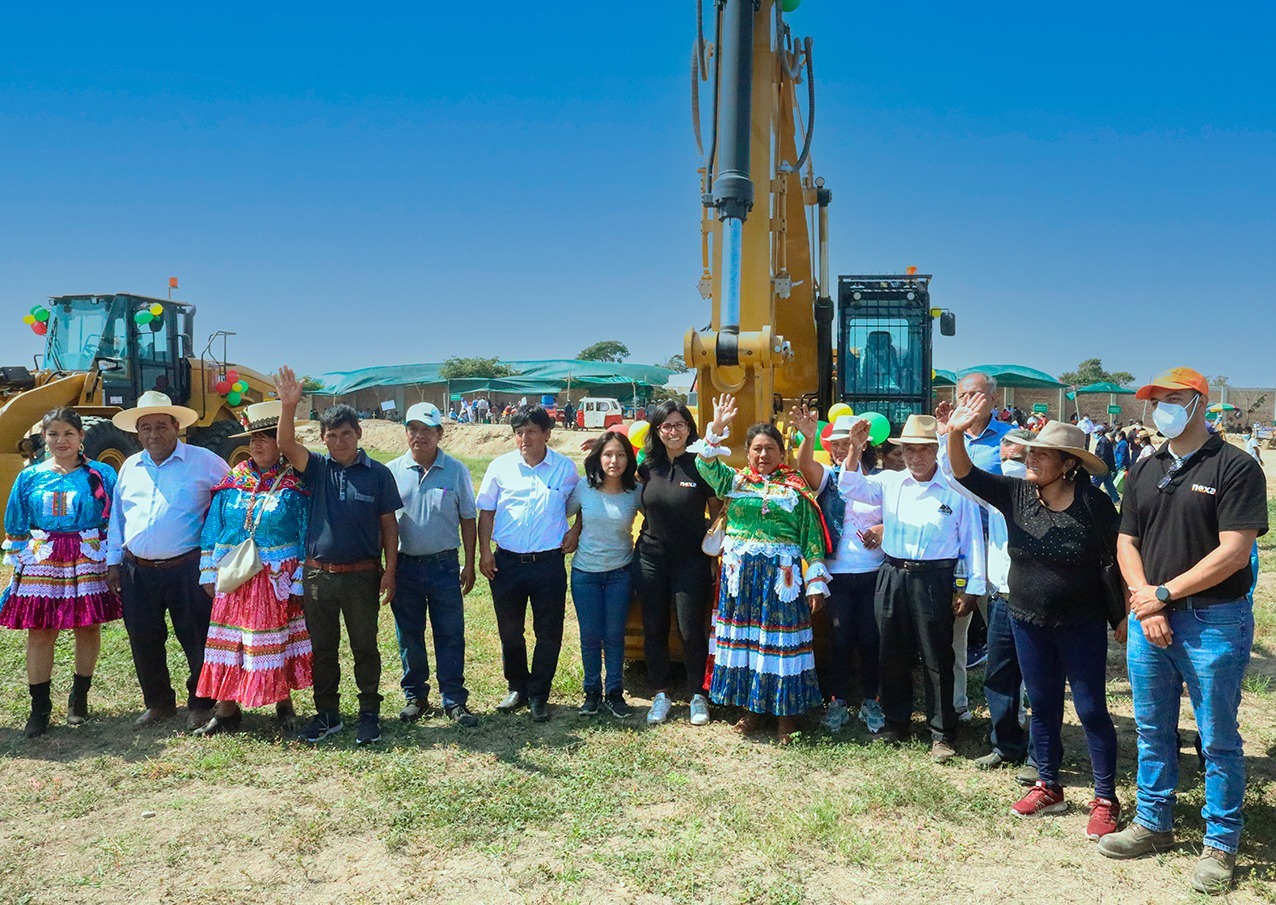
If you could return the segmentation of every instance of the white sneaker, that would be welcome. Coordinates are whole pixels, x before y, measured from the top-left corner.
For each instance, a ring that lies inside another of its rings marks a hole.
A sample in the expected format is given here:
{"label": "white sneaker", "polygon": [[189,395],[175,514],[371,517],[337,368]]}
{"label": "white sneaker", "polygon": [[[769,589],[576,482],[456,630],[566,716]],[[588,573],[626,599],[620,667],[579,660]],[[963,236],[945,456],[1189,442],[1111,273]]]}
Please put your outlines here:
{"label": "white sneaker", "polygon": [[962,711],[957,714],[958,721],[962,723],[968,723],[972,721],[973,715],[971,711],[967,709]]}
{"label": "white sneaker", "polygon": [[824,727],[831,732],[839,732],[849,720],[849,713],[844,703],[834,697],[827,706],[825,715],[822,722]]}
{"label": "white sneaker", "polygon": [[692,696],[690,703],[690,723],[695,726],[703,726],[710,722],[710,715],[708,702],[705,696],[701,694],[697,694]]}
{"label": "white sneaker", "polygon": [[871,732],[877,733],[883,730],[886,724],[884,713],[878,701],[873,699],[864,700],[859,712],[859,718]]}
{"label": "white sneaker", "polygon": [[667,720],[671,707],[671,703],[668,697],[665,693],[661,692],[656,695],[654,699],[647,715],[647,722],[650,724],[660,724]]}

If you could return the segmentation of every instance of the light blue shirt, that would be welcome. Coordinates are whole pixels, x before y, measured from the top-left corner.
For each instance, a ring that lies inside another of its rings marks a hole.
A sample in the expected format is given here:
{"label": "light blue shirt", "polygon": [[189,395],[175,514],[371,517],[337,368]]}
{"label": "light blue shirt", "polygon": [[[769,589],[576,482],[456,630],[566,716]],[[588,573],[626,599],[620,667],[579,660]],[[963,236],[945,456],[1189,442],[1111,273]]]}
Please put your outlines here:
{"label": "light blue shirt", "polygon": [[[1000,450],[1003,438],[1014,427],[1009,423],[1000,421],[994,417],[978,436],[972,436],[968,433],[964,433],[963,438],[970,457],[975,466],[984,471],[994,474],[1002,475]],[[946,453],[945,444],[940,443],[941,452]]]}
{"label": "light blue shirt", "polygon": [[965,559],[967,576],[966,593],[978,596],[986,593],[985,546],[979,506],[954,490],[937,467],[933,478],[924,482],[916,480],[909,471],[885,471],[868,477],[858,471],[842,470],[839,485],[845,498],[882,507],[884,528],[881,547],[884,554],[897,559],[918,560]]}
{"label": "light blue shirt", "polygon": [[460,525],[462,520],[473,520],[476,516],[475,497],[470,473],[466,466],[440,449],[428,471],[416,462],[408,452],[386,464],[394,478],[404,505],[397,513],[400,551],[408,556],[427,556],[458,548],[460,544]]}
{"label": "light blue shirt", "polygon": [[568,529],[566,504],[579,479],[574,461],[551,449],[547,449],[543,460],[535,466],[528,465],[516,449],[490,462],[475,500],[478,510],[494,512],[492,539],[500,549],[516,553],[542,552],[559,548]]}
{"label": "light blue shirt", "polygon": [[576,486],[566,506],[569,516],[580,512],[582,519],[582,530],[571,568],[584,572],[595,573],[608,572],[625,567],[631,562],[634,544],[633,525],[640,506],[641,491],[638,487],[616,494],[606,493],[582,480]]}
{"label": "light blue shirt", "polygon": [[120,565],[125,550],[142,559],[161,560],[181,555],[199,547],[204,520],[210,505],[212,489],[230,472],[227,463],[211,451],[178,441],[175,451],[157,466],[145,450],[129,457],[121,467],[115,489],[108,529],[107,565]]}

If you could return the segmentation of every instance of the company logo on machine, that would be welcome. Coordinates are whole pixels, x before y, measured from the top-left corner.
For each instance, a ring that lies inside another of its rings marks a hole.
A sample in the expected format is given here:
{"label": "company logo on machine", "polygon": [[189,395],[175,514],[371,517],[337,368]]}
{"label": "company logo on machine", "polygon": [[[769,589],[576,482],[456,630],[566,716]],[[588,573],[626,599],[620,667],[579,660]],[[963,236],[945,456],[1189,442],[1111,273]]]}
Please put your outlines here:
{"label": "company logo on machine", "polygon": [[1190,489],[1194,492],[1204,493],[1212,496],[1216,495],[1217,491],[1216,488],[1200,484],[1192,484]]}

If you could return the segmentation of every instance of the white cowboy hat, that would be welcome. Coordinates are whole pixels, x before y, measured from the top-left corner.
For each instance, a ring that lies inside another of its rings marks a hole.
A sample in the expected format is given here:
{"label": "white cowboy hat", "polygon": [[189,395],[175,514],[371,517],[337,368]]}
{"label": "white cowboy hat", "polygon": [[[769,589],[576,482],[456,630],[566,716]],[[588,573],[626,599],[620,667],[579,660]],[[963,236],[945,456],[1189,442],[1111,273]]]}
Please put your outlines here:
{"label": "white cowboy hat", "polygon": [[273,433],[276,429],[282,412],[282,402],[278,400],[270,400],[250,405],[241,413],[240,420],[245,430],[241,433],[229,435],[233,437],[246,437],[259,432],[269,431]]}
{"label": "white cowboy hat", "polygon": [[861,419],[857,416],[851,415],[840,415],[834,420],[832,430],[829,437],[829,441],[848,439],[851,435],[851,431],[855,423]]}
{"label": "white cowboy hat", "polygon": [[1059,421],[1051,421],[1044,426],[1035,440],[1022,440],[1016,441],[1020,446],[1053,449],[1079,460],[1084,470],[1092,476],[1100,477],[1108,473],[1108,468],[1102,459],[1085,449],[1085,432],[1079,427]]}
{"label": "white cowboy hat", "polygon": [[191,408],[173,405],[169,395],[153,390],[142,393],[134,408],[116,413],[112,418],[114,425],[125,431],[136,433],[137,420],[143,417],[156,414],[169,414],[178,421],[180,430],[193,425],[199,418],[198,413]]}
{"label": "white cowboy hat", "polygon": [[930,415],[912,414],[908,418],[899,437],[889,438],[888,442],[902,444],[933,444],[938,445],[939,441],[936,418]]}

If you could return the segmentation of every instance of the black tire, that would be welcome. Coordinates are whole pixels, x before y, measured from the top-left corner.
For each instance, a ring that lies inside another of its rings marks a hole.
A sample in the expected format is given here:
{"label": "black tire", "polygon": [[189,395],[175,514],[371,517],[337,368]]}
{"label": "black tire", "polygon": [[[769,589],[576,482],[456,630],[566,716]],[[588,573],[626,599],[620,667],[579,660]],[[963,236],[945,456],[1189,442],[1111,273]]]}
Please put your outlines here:
{"label": "black tire", "polygon": [[125,459],[140,451],[141,447],[134,435],[120,429],[108,418],[96,416],[83,416],[82,425],[85,432],[84,451],[86,456],[109,465],[118,472]]}
{"label": "black tire", "polygon": [[239,422],[230,420],[215,421],[210,427],[192,430],[188,440],[192,445],[201,446],[217,454],[233,467],[251,457],[247,437],[237,437],[231,436],[245,430]]}

